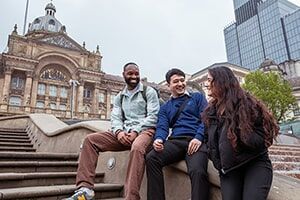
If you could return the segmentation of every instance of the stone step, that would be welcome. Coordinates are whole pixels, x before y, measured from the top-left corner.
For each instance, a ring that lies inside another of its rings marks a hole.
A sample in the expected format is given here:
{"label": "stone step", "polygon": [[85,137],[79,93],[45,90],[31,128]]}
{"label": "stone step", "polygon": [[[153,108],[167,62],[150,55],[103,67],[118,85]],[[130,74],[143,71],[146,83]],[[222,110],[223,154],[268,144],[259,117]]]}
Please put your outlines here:
{"label": "stone step", "polygon": [[31,160],[40,161],[77,161],[79,156],[77,153],[51,153],[31,152],[9,152],[5,151],[7,152],[0,152],[0,162],[3,161],[33,161]]}
{"label": "stone step", "polygon": [[13,135],[5,135],[1,134],[3,135],[0,134],[0,139],[18,139],[29,140],[31,139],[27,136],[23,136]]}
{"label": "stone step", "polygon": [[7,128],[0,128],[0,132],[9,132],[22,133],[26,133],[26,130],[25,129],[21,129]]}
{"label": "stone step", "polygon": [[287,155],[296,156],[300,156],[300,151],[288,150],[275,150],[269,149],[269,154],[272,155],[280,155],[284,156]]}
{"label": "stone step", "polygon": [[0,135],[3,136],[9,135],[12,136],[27,136],[29,135],[25,132],[16,132],[18,133],[12,132],[0,132]]}
{"label": "stone step", "polygon": [[0,138],[0,142],[9,142],[24,143],[29,143],[32,142],[28,139],[20,139],[6,138],[4,139]]}
{"label": "stone step", "polygon": [[14,147],[33,147],[33,144],[29,143],[19,143],[8,141],[6,142],[0,142],[0,146],[4,146],[11,147],[9,146]]}
{"label": "stone step", "polygon": [[[74,192],[76,189],[75,185],[57,185],[55,186],[50,186],[28,187],[19,188],[5,189],[1,189],[0,192],[0,200],[16,199],[41,200],[56,200],[71,196]],[[96,193],[95,198],[95,200],[97,200],[111,198],[121,197],[123,186],[119,184],[112,184],[96,183],[94,189]]]}
{"label": "stone step", "polygon": [[[27,187],[32,186],[40,186],[59,185],[74,184],[76,181],[76,172],[37,172],[33,173],[0,173],[0,189],[9,188]],[[97,173],[96,175],[95,182],[99,183],[103,182],[104,174],[105,173]]]}
{"label": "stone step", "polygon": [[279,155],[269,155],[270,159],[275,162],[277,161],[288,162],[300,162],[300,156],[286,155],[285,156]]}
{"label": "stone step", "polygon": [[298,162],[272,162],[273,168],[275,170],[286,170],[288,171],[293,170],[300,170],[300,163]]}
{"label": "stone step", "polygon": [[300,146],[285,145],[284,146],[282,145],[275,145],[277,146],[272,146],[268,149],[275,150],[286,150],[290,151],[288,150],[296,151],[300,151]]}
{"label": "stone step", "polygon": [[16,147],[8,146],[10,147],[0,146],[0,151],[6,151],[21,152],[35,152],[36,150],[34,148],[30,147]]}
{"label": "stone step", "polygon": [[274,173],[276,173],[289,176],[295,178],[300,179],[300,171],[298,170],[291,170],[287,171],[283,170],[274,170]]}
{"label": "stone step", "polygon": [[77,170],[77,165],[79,164],[75,161],[8,161],[4,162],[0,162],[0,173],[5,173],[12,172],[16,173],[35,172],[73,172]]}

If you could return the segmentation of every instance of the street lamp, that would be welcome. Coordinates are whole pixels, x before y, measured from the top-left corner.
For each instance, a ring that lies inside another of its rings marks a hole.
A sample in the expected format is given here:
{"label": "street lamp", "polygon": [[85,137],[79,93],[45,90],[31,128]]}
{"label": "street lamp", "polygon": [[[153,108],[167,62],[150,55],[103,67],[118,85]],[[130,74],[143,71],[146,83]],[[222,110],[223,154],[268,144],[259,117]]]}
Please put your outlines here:
{"label": "street lamp", "polygon": [[69,85],[70,84],[72,88],[71,101],[71,119],[73,119],[74,115],[74,101],[75,93],[74,95],[75,91],[75,87],[81,84],[76,80],[70,79],[69,81]]}

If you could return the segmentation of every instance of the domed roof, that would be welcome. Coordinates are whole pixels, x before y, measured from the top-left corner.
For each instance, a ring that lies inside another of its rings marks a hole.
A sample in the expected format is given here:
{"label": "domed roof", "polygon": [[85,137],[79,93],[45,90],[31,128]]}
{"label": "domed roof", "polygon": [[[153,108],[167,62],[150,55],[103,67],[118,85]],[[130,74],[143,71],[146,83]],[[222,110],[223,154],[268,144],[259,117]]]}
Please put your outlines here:
{"label": "domed roof", "polygon": [[273,65],[277,65],[275,61],[269,58],[266,58],[261,64],[259,68],[262,69]]}
{"label": "domed roof", "polygon": [[65,26],[62,25],[55,17],[56,9],[52,2],[46,5],[45,10],[46,11],[45,16],[38,17],[34,19],[34,20],[29,26],[29,32],[36,31],[45,31],[54,32],[65,31]]}

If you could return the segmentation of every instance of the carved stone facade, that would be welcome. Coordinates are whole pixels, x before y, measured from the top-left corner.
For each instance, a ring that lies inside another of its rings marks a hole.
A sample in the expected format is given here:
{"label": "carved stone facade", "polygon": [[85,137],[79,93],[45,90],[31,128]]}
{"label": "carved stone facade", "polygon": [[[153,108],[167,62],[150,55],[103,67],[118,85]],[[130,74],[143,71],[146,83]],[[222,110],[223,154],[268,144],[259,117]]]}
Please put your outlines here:
{"label": "carved stone facade", "polygon": [[65,26],[61,26],[62,30],[45,30],[43,24],[34,25],[37,21],[40,23],[48,19],[52,20],[50,24],[59,23],[54,17],[55,10],[47,5],[46,10],[46,16],[37,18],[30,27],[26,35],[18,35],[16,26],[8,40],[8,50],[0,55],[0,116],[30,113],[48,113],[63,119],[73,118],[82,119],[109,119],[112,107],[112,103],[115,96],[124,86],[123,77],[105,74],[101,69],[101,62],[102,58],[98,45],[95,52],[90,52],[67,35],[65,31]]}

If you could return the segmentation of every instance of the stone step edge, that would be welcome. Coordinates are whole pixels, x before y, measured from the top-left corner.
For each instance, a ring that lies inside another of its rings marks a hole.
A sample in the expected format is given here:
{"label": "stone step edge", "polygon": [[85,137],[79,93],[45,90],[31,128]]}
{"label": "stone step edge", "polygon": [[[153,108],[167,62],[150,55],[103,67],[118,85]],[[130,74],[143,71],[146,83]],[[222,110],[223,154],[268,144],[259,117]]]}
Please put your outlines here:
{"label": "stone step edge", "polygon": [[36,152],[17,152],[3,151],[1,152],[0,153],[0,158],[12,158],[12,159],[17,158],[21,158],[40,159],[60,159],[62,160],[73,159],[77,161],[78,157],[79,159],[79,154],[77,153],[54,153]]}
{"label": "stone step edge", "polygon": [[[48,178],[60,178],[75,177],[77,174],[77,172],[34,172],[32,173],[0,173],[0,181],[4,181],[19,180],[19,181],[24,180],[38,179],[43,178],[43,179]],[[102,172],[98,172],[97,174],[96,172],[96,177],[104,177],[104,173]]]}
{"label": "stone step edge", "polygon": [[0,142],[0,146],[12,146],[17,147],[21,146],[26,147],[31,147],[34,145],[30,143],[18,143],[10,141],[6,141],[8,142]]}
{"label": "stone step edge", "polygon": [[37,161],[7,161],[3,162],[0,162],[0,167],[23,167],[42,166],[40,167],[49,166],[77,166],[78,164],[78,162],[72,161]]}
{"label": "stone step edge", "polygon": [[[5,189],[1,189],[0,192],[0,200],[13,199],[29,198],[38,197],[43,197],[59,195],[66,195],[71,194],[76,190],[76,186],[74,185],[57,185],[53,186],[49,186],[27,187],[17,188]],[[95,192],[102,192],[111,191],[113,190],[120,191],[123,189],[123,185],[119,184],[114,184],[98,183],[97,185],[96,183],[94,188]]]}

